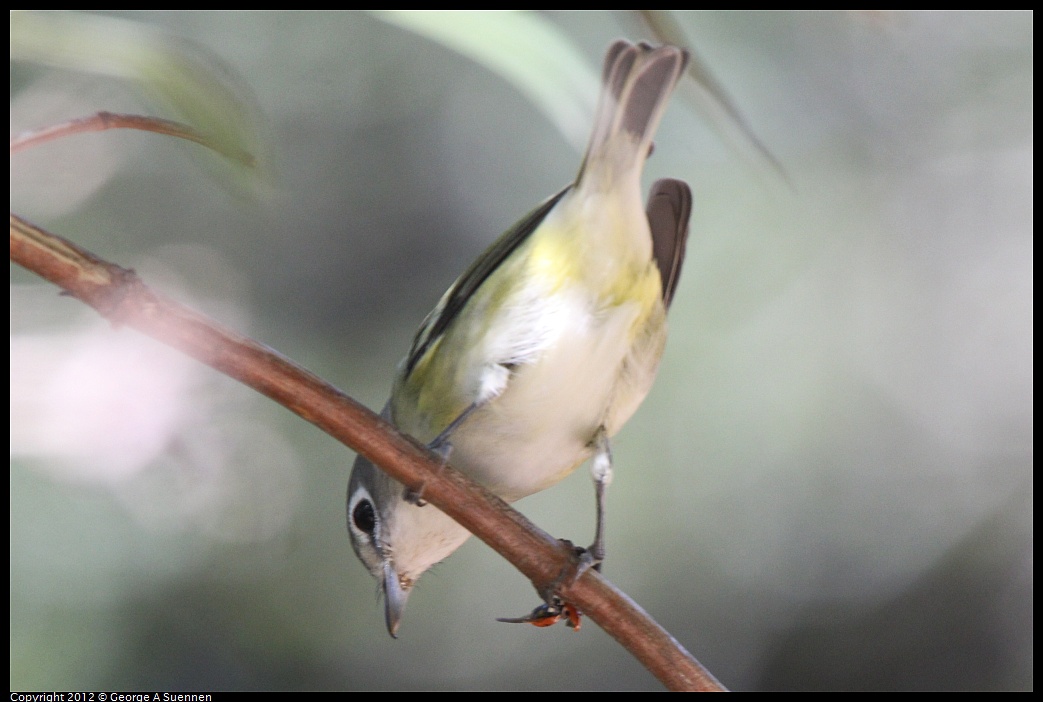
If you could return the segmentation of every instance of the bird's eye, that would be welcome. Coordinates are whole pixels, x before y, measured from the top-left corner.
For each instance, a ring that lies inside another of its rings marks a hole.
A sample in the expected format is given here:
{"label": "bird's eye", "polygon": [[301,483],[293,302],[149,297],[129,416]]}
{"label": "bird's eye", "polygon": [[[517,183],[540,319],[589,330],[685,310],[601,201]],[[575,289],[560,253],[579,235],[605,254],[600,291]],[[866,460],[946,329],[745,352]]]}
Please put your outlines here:
{"label": "bird's eye", "polygon": [[372,503],[367,499],[362,499],[357,503],[352,512],[352,519],[356,527],[365,534],[372,535],[374,531],[376,523],[376,518]]}

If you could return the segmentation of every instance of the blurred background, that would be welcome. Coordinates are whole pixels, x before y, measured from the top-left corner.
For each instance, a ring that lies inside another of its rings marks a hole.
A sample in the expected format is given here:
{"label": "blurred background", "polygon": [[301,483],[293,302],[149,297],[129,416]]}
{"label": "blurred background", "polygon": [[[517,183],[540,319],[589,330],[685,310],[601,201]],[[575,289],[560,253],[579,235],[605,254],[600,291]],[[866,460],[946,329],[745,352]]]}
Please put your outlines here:
{"label": "blurred background", "polygon": [[[748,131],[691,79],[678,91],[664,120],[645,178],[678,177],[691,183],[695,199],[687,261],[671,312],[671,337],[655,388],[616,441],[605,575],[644,607],[731,689],[1032,689],[1033,235],[1033,13],[683,12],[670,16],[745,120]],[[344,493],[353,453],[289,412],[132,330],[117,329],[29,273],[11,266],[11,689],[332,689],[660,689],[657,681],[589,621],[581,632],[497,624],[495,617],[524,615],[537,603],[530,583],[475,539],[419,581],[396,642],[387,637],[375,583],[353,555],[345,529]],[[584,147],[603,52],[615,37],[656,40],[641,17],[621,11],[439,17],[505,52],[539,54],[532,78],[513,78],[490,61],[379,13],[151,12],[79,16],[110,32],[153,31],[212,72],[238,97],[267,168],[262,179],[243,182],[211,168],[200,147],[148,133],[121,131],[75,136],[11,156],[11,211],[141,274],[148,283],[281,352],[377,409],[418,324],[455,277],[507,226],[574,177]],[[11,134],[104,110],[179,117],[127,74],[11,61]],[[587,544],[593,529],[593,492],[586,469],[516,507],[552,534]]]}

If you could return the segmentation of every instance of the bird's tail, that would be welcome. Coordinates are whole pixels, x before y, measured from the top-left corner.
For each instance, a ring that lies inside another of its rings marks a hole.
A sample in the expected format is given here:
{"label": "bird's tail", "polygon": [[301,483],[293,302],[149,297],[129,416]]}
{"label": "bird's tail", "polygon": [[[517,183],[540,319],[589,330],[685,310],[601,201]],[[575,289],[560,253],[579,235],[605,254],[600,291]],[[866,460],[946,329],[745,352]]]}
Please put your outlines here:
{"label": "bird's tail", "polygon": [[667,45],[655,48],[643,42],[635,45],[624,40],[617,40],[608,50],[604,62],[603,83],[590,143],[576,183],[593,170],[611,179],[636,169],[638,173],[651,150],[653,137],[671,94],[689,59],[686,50]]}

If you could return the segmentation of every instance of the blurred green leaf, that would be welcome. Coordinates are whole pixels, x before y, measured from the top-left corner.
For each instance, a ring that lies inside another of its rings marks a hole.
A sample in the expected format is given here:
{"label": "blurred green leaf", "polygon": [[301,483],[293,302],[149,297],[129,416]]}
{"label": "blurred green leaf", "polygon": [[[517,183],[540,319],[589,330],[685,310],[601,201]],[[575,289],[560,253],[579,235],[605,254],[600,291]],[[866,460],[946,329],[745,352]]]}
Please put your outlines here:
{"label": "blurred green leaf", "polygon": [[371,12],[373,16],[431,39],[473,60],[511,83],[548,117],[571,143],[582,149],[586,143],[600,81],[599,74],[568,36],[540,15],[532,11],[510,10],[460,11],[387,10]]}
{"label": "blurred green leaf", "polygon": [[[569,141],[581,148],[585,145],[600,77],[568,36],[537,12],[520,10],[482,11],[387,10],[370,12],[373,16],[425,36],[477,62],[510,82],[553,122]],[[668,11],[638,11],[658,41],[688,48],[692,55],[688,71],[688,95],[707,121],[734,150],[755,164],[785,176],[784,170],[773,155],[757,136],[741,112],[707,66],[692,49],[680,26]]]}
{"label": "blurred green leaf", "polygon": [[649,10],[638,12],[646,24],[659,41],[689,48],[690,58],[686,72],[691,81],[681,83],[693,87],[687,94],[705,119],[737,153],[758,166],[767,166],[776,173],[785,177],[785,171],[775,157],[761,141],[723,86],[715,77],[709,67],[692,47],[680,25],[670,11],[656,11]]}
{"label": "blurred green leaf", "polygon": [[267,140],[264,135],[264,120],[247,85],[218,57],[202,46],[153,29],[143,24],[116,18],[69,12],[41,12],[19,11],[11,14],[10,42],[11,60],[33,62],[62,69],[115,77],[133,82],[146,99],[205,135],[225,153],[251,153],[256,160],[249,166],[224,159],[216,159],[208,151],[205,162],[221,183],[256,197],[266,193],[268,182]]}

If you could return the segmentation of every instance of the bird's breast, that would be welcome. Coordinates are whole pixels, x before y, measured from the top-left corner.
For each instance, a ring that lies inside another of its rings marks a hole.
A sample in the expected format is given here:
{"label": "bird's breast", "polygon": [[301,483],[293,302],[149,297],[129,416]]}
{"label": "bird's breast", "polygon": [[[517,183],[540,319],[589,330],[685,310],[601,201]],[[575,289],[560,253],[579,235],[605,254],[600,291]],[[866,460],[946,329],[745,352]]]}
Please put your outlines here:
{"label": "bird's breast", "polygon": [[593,437],[617,404],[618,381],[635,342],[635,329],[646,312],[635,300],[600,309],[588,294],[565,288],[543,299],[544,313],[539,315],[540,327],[535,334],[541,341],[524,349],[524,353],[504,355],[518,360],[489,370],[490,374],[507,371],[501,391],[473,413],[452,435],[451,462],[505,499],[514,500],[539,491],[561,480],[591,454]]}
{"label": "bird's breast", "polygon": [[429,442],[470,407],[477,406],[450,435],[450,463],[509,501],[540,491],[559,481],[591,455],[594,436],[603,424],[611,436],[633,412],[649,389],[662,348],[665,322],[661,279],[648,251],[610,245],[626,218],[586,213],[582,219],[605,235],[596,237],[560,224],[560,213],[554,211],[534,235],[477,290],[450,329],[430,349],[394,395],[394,420],[405,432]]}

